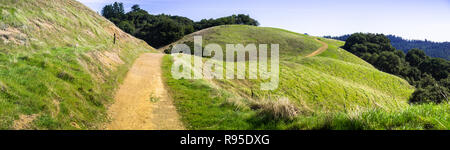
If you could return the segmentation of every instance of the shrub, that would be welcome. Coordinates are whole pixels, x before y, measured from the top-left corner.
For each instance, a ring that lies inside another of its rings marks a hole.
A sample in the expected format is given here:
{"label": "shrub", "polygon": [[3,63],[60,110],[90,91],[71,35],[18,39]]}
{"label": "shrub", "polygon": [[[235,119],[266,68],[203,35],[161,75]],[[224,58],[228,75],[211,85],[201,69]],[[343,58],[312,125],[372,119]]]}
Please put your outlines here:
{"label": "shrub", "polygon": [[450,94],[448,88],[440,86],[437,84],[436,84],[432,86],[429,86],[423,89],[421,88],[418,89],[413,93],[411,99],[410,97],[410,102],[413,103],[437,103],[448,102],[448,97]]}
{"label": "shrub", "polygon": [[272,119],[281,120],[291,120],[295,118],[299,112],[299,109],[294,105],[296,104],[291,103],[288,98],[281,98],[277,100],[264,100],[256,102],[254,102],[250,108],[260,110],[260,114],[270,118]]}
{"label": "shrub", "polygon": [[66,81],[73,81],[74,79],[74,77],[73,76],[69,74],[64,71],[60,72],[59,72],[57,76],[59,78]]}

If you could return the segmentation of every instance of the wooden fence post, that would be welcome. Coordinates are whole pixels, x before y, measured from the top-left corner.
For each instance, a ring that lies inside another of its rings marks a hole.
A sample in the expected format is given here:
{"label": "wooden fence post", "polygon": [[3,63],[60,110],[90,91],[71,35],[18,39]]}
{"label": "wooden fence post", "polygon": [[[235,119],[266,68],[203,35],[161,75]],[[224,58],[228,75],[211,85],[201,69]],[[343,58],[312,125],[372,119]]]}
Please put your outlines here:
{"label": "wooden fence post", "polygon": [[116,34],[114,32],[114,38],[113,43],[116,44]]}

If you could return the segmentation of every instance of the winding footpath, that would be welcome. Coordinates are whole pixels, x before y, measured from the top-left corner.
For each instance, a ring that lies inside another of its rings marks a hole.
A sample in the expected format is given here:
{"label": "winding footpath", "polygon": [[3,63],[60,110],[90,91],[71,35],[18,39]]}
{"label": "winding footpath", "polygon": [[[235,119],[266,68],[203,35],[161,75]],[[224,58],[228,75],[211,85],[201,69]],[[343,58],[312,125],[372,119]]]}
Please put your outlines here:
{"label": "winding footpath", "polygon": [[162,74],[161,65],[164,54],[156,53],[147,53],[140,56],[135,62],[127,74],[123,83],[119,88],[115,96],[115,103],[111,105],[108,111],[112,121],[105,127],[109,130],[180,130],[185,129],[180,120],[173,102],[169,96],[162,79]]}
{"label": "winding footpath", "polygon": [[324,42],[317,39],[315,39],[316,41],[322,44],[322,46],[312,53],[306,56],[307,57],[312,57],[320,54],[328,49],[328,44]]}
{"label": "winding footpath", "polygon": [[[108,111],[111,121],[105,128],[109,130],[181,130],[185,129],[182,123],[171,98],[169,96],[162,79],[162,74],[161,65],[164,54],[158,53],[147,53],[140,56],[135,62],[127,74],[125,80],[116,93],[115,98],[115,103],[109,107]],[[317,39],[316,40],[324,46],[322,46],[312,53],[305,57],[312,57],[318,55],[328,49],[328,44]]]}

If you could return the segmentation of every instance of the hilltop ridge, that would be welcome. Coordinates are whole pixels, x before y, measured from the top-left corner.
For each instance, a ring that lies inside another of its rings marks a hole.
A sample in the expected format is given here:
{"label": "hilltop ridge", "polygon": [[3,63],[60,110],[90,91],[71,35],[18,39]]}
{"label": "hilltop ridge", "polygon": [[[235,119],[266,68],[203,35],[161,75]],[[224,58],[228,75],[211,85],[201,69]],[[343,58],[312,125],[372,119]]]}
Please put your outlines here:
{"label": "hilltop ridge", "polygon": [[[175,103],[185,124],[192,129],[267,129],[306,128],[279,121],[278,116],[295,116],[299,118],[344,112],[358,113],[375,109],[392,110],[402,110],[408,107],[408,98],[415,89],[408,82],[398,77],[378,70],[368,63],[356,56],[340,48],[345,43],[340,41],[305,35],[275,28],[259,27],[240,25],[223,25],[195,32],[172,44],[183,43],[192,46],[193,36],[202,36],[204,46],[211,43],[219,44],[225,51],[225,44],[255,44],[278,43],[280,48],[280,63],[279,86],[276,90],[270,91],[261,90],[259,84],[265,81],[260,79],[230,80],[217,79],[207,80],[174,80],[170,74],[171,58],[166,58],[164,64],[169,92],[173,95]],[[226,120],[229,122],[222,124],[211,124],[210,120]],[[172,46],[170,45],[161,49],[168,53]],[[269,114],[269,120],[264,120],[265,116],[260,113]],[[322,50],[324,42],[327,46],[326,50]],[[322,53],[313,54],[319,50]],[[252,63],[249,61],[237,63]],[[203,58],[206,62],[209,58]],[[290,112],[290,115],[283,114]],[[202,91],[210,91],[206,93]]]}

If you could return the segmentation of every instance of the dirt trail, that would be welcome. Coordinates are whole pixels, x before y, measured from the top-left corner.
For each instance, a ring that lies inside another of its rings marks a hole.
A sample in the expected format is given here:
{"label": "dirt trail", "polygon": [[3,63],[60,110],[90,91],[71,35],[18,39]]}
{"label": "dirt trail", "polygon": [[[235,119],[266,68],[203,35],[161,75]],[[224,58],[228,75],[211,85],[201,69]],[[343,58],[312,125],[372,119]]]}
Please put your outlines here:
{"label": "dirt trail", "polygon": [[109,114],[112,120],[112,122],[106,126],[106,129],[111,130],[175,130],[184,129],[172,101],[168,95],[162,80],[162,73],[161,66],[163,54],[147,53],[139,57],[129,71],[123,83],[120,87],[115,96],[115,102],[109,109]]}
{"label": "dirt trail", "polygon": [[328,44],[324,42],[317,39],[315,39],[316,41],[322,44],[322,46],[312,53],[306,56],[307,57],[312,57],[318,55],[328,49]]}

